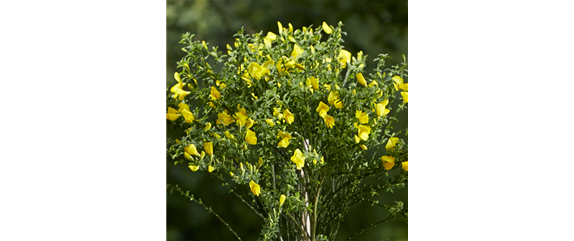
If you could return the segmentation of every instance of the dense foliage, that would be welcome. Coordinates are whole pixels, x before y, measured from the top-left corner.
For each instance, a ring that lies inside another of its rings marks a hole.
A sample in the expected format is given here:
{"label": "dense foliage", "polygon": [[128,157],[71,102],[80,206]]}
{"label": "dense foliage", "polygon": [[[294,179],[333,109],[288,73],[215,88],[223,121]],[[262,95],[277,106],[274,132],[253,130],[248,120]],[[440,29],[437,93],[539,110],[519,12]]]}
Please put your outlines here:
{"label": "dense foliage", "polygon": [[[390,194],[395,188],[404,186],[408,180],[408,149],[404,141],[396,136],[404,130],[395,131],[392,124],[399,121],[395,115],[407,108],[408,92],[406,60],[400,65],[385,67],[387,55],[380,54],[376,59],[376,68],[369,74],[364,73],[366,56],[361,52],[353,54],[342,48],[342,22],[336,28],[325,23],[318,27],[310,26],[295,30],[290,23],[286,28],[278,21],[279,32],[247,34],[242,30],[237,33],[233,45],[228,44],[225,53],[203,41],[194,41],[189,33],[182,36],[186,56],[176,64],[180,70],[173,75],[177,83],[169,88],[166,93],[168,128],[177,133],[178,139],[168,138],[168,154],[178,163],[185,163],[191,171],[204,171],[218,179],[257,214],[264,222],[261,234],[262,240],[335,240],[341,221],[352,205],[363,202],[380,205],[370,197],[385,193]],[[400,217],[407,219],[407,209],[402,201],[393,205],[382,205],[390,215],[382,221]],[[213,212],[199,199],[177,187],[172,188]],[[385,150],[385,155],[375,156],[379,152],[369,150]],[[248,187],[251,192],[240,192],[242,186]],[[221,219],[234,234],[240,239],[231,226]]]}

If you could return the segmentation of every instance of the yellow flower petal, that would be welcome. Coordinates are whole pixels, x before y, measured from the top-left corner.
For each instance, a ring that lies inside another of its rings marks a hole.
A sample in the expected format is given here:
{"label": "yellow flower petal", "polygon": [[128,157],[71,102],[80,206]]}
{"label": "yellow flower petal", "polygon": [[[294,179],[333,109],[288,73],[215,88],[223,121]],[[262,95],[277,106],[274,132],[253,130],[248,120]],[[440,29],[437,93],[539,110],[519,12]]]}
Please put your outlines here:
{"label": "yellow flower petal", "polygon": [[229,131],[225,131],[225,135],[228,139],[232,140],[235,139],[234,135],[230,134],[230,132]]}
{"label": "yellow flower petal", "polygon": [[170,107],[168,107],[168,112],[166,114],[166,118],[171,121],[175,121],[177,119],[181,116],[178,111]]}
{"label": "yellow flower petal", "polygon": [[248,120],[247,118],[246,125],[245,123],[246,128],[251,128],[255,122],[253,119],[249,118]]}
{"label": "yellow flower petal", "polygon": [[402,168],[406,171],[408,171],[408,161],[405,161],[400,164],[402,164]]}
{"label": "yellow flower petal", "polygon": [[359,136],[355,135],[354,137],[354,141],[357,143],[361,142],[360,141],[360,140]]}
{"label": "yellow flower petal", "polygon": [[386,106],[381,103],[377,103],[375,109],[376,107],[376,110],[377,116],[382,117],[382,116],[386,116],[390,111],[390,110],[385,108],[385,107]]}
{"label": "yellow flower petal", "polygon": [[358,125],[357,130],[358,128],[358,135],[360,138],[361,139],[365,141],[368,139],[371,129],[371,127],[363,125]]}
{"label": "yellow flower petal", "polygon": [[281,140],[278,144],[279,148],[280,147],[286,148],[289,144],[290,139],[292,139],[292,136],[288,133],[284,132],[280,130],[277,136],[279,138],[281,138]]}
{"label": "yellow flower petal", "polygon": [[339,62],[341,63],[341,67],[344,68],[346,67],[346,63],[351,61],[351,53],[348,51],[343,49],[343,50],[340,51],[339,56]]}
{"label": "yellow flower petal", "polygon": [[366,81],[362,74],[363,73],[360,73],[356,75],[356,78],[360,84],[366,87],[367,87]]}
{"label": "yellow flower petal", "polygon": [[213,166],[209,165],[208,168],[208,172],[210,172],[210,173],[214,171],[215,168]]}
{"label": "yellow flower petal", "polygon": [[324,120],[328,128],[332,128],[334,126],[335,122],[334,118],[332,116],[326,115],[325,114]]}
{"label": "yellow flower petal", "polygon": [[179,103],[181,104],[178,104],[179,109],[177,110],[180,112],[184,110],[190,111],[189,107],[188,105],[184,103]]}
{"label": "yellow flower petal", "polygon": [[279,206],[282,206],[286,198],[286,196],[285,195],[281,195],[280,198],[279,202]]}
{"label": "yellow flower petal", "polygon": [[197,150],[195,145],[193,144],[188,145],[190,146],[184,147],[184,151],[189,154],[192,155],[194,155],[200,157],[200,155]]}
{"label": "yellow flower petal", "polygon": [[390,137],[388,141],[385,148],[388,150],[390,150],[394,148],[399,141],[399,138],[397,137]]}
{"label": "yellow flower petal", "polygon": [[183,111],[182,109],[182,114],[184,117],[186,122],[188,123],[192,123],[195,119],[193,113],[192,113],[189,111],[185,109]]}
{"label": "yellow flower petal", "polygon": [[363,144],[361,144],[360,147],[361,149],[366,150],[367,150],[367,146]]}
{"label": "yellow flower petal", "polygon": [[368,115],[364,112],[357,110],[356,113],[356,118],[360,120],[358,121],[363,124],[369,123],[368,122]]}
{"label": "yellow flower petal", "polygon": [[300,45],[294,44],[293,50],[291,54],[291,55],[294,59],[298,57],[299,55],[303,53],[303,50],[298,46]]}
{"label": "yellow flower petal", "polygon": [[326,118],[324,117],[326,116],[328,111],[329,111],[330,107],[321,101],[320,101],[319,105],[316,110],[322,118]]}
{"label": "yellow flower petal", "polygon": [[199,169],[199,166],[191,165],[189,165],[189,169],[195,172],[196,171]]}
{"label": "yellow flower petal", "polygon": [[402,83],[403,85],[403,81],[402,77],[398,76],[394,76],[393,78],[392,76],[392,80],[395,82],[393,84],[395,88],[398,92],[399,88],[399,87]]}
{"label": "yellow flower petal", "polygon": [[311,84],[314,89],[317,90],[319,89],[319,85],[318,78],[312,77],[310,77]]}
{"label": "yellow flower petal", "polygon": [[249,184],[250,188],[250,189],[254,195],[259,196],[260,192],[261,194],[261,189],[259,185],[252,180],[251,180]]}
{"label": "yellow flower petal", "polygon": [[337,109],[341,109],[343,106],[343,102],[341,102],[341,101],[337,99],[336,101],[335,99],[334,105]]}
{"label": "yellow flower petal", "polygon": [[395,157],[389,156],[382,156],[381,159],[383,161],[383,165],[386,170],[389,170],[394,166],[395,162]]}
{"label": "yellow flower petal", "polygon": [[219,99],[221,97],[220,93],[216,88],[212,86],[211,89],[210,95],[211,99]]}
{"label": "yellow flower petal", "polygon": [[298,170],[299,170],[303,167],[304,167],[305,162],[305,158],[302,152],[298,149],[296,149],[292,157],[291,156],[291,161],[296,164],[297,171]]}
{"label": "yellow flower petal", "polygon": [[331,34],[332,32],[332,30],[329,25],[325,22],[323,22],[322,27],[322,29],[326,32],[324,33]]}
{"label": "yellow flower petal", "polygon": [[211,123],[208,122],[206,126],[204,127],[204,131],[206,131],[210,129],[211,127]]}
{"label": "yellow flower petal", "polygon": [[274,127],[275,124],[274,123],[272,119],[266,119],[266,123],[272,127]]}
{"label": "yellow flower petal", "polygon": [[249,74],[253,77],[258,80],[262,78],[264,76],[268,74],[269,74],[269,69],[265,68],[266,67],[261,66],[257,63],[253,62],[251,62],[248,67]]}
{"label": "yellow flower petal", "polygon": [[248,129],[246,133],[245,139],[248,143],[252,145],[256,145],[257,144],[257,140],[256,133]]}
{"label": "yellow flower petal", "polygon": [[213,142],[208,142],[203,144],[204,145],[204,149],[207,154],[211,156],[213,155]]}
{"label": "yellow flower petal", "polygon": [[287,123],[290,124],[294,121],[294,115],[287,109],[285,109],[283,113],[284,118]]}
{"label": "yellow flower petal", "polygon": [[339,93],[336,91],[331,91],[328,96],[328,102],[330,105],[334,105],[336,100],[339,100]]}
{"label": "yellow flower petal", "polygon": [[401,92],[401,96],[403,97],[403,101],[404,103],[408,103],[408,92]]}
{"label": "yellow flower petal", "polygon": [[276,39],[276,35],[272,32],[268,32],[267,36],[265,37],[271,41],[275,41]]}
{"label": "yellow flower petal", "polygon": [[224,110],[224,112],[218,114],[218,117],[217,124],[223,123],[224,125],[228,125],[234,122],[233,118],[227,113],[227,110]]}

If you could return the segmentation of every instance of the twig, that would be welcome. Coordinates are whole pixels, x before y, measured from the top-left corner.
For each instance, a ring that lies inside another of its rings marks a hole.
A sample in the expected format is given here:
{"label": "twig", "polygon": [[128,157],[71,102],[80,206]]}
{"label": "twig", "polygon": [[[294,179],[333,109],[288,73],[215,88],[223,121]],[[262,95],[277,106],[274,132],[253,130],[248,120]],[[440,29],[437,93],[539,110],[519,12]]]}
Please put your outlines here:
{"label": "twig", "polygon": [[189,199],[189,200],[199,204],[200,205],[205,208],[208,212],[213,214],[225,225],[226,225],[229,230],[235,235],[237,239],[241,241],[242,240],[236,232],[232,229],[228,223],[223,220],[220,216],[211,209],[211,207],[206,207],[208,206],[204,205],[200,198],[199,200],[195,199],[193,195],[189,195],[189,191],[185,192],[177,185],[174,188],[173,186],[171,191],[175,190],[174,189],[180,193],[180,195],[184,196]]}

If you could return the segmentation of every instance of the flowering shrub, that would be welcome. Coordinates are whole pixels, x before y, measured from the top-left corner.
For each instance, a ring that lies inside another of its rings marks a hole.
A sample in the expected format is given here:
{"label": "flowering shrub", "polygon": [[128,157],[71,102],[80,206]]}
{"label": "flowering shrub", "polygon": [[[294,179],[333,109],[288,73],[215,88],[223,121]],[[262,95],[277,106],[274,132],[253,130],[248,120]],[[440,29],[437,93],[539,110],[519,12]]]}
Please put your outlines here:
{"label": "flowering shrub", "polygon": [[[335,240],[340,223],[351,206],[360,202],[379,203],[369,199],[382,191],[392,193],[394,188],[404,187],[408,180],[408,151],[406,143],[397,136],[404,130],[394,130],[392,124],[398,121],[395,114],[407,108],[408,90],[406,60],[401,66],[385,67],[386,54],[381,54],[375,60],[377,65],[372,74],[364,73],[366,56],[360,51],[354,55],[342,47],[342,22],[336,28],[325,23],[319,28],[306,27],[294,30],[290,23],[286,29],[278,22],[279,31],[249,35],[240,30],[235,36],[235,41],[224,54],[215,47],[210,49],[207,43],[192,40],[193,36],[187,33],[182,36],[183,50],[188,55],[176,64],[182,69],[173,76],[178,82],[167,90],[167,117],[169,127],[180,132],[181,139],[167,139],[167,151],[176,162],[188,165],[191,172],[206,171],[219,180],[266,222],[261,231],[261,240]],[[407,218],[407,210],[401,201],[394,205],[380,205],[387,209],[389,215],[384,221],[396,218]],[[203,202],[176,186],[172,188],[211,211]],[[238,238],[242,240],[225,221],[221,219]],[[401,103],[393,105],[396,100]]]}

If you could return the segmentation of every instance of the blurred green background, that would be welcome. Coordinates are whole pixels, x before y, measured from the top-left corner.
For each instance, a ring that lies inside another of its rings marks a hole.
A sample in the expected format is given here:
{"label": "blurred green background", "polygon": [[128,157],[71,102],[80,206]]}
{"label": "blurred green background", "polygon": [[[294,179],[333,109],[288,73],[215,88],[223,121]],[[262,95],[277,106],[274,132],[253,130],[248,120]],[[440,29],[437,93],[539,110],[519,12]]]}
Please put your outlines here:
{"label": "blurred green background", "polygon": [[[234,43],[233,35],[243,26],[246,33],[269,32],[278,33],[277,21],[281,22],[285,28],[290,22],[295,29],[310,25],[319,26],[325,21],[335,27],[340,20],[344,23],[343,31],[347,32],[347,36],[343,36],[345,48],[355,56],[359,50],[368,55],[366,71],[370,72],[376,65],[372,60],[380,53],[387,53],[392,57],[387,63],[387,67],[401,63],[403,54],[408,58],[408,2],[404,0],[369,1],[365,0],[246,0],[189,0],[187,1],[167,1],[166,12],[167,31],[166,42],[166,79],[169,86],[174,84],[173,73],[177,71],[176,64],[185,54],[180,49],[184,46],[178,43],[183,33],[188,32],[195,34],[194,40],[205,40],[211,46],[218,46],[221,51],[225,52],[225,45]],[[167,155],[167,184],[177,184],[185,190],[189,190],[211,207],[246,241],[257,239],[263,222],[244,204],[216,180],[201,172],[192,172],[184,165],[173,166],[174,161]],[[167,241],[236,240],[232,233],[213,215],[209,213],[200,206],[176,194],[167,192]],[[383,208],[366,204],[359,204],[352,207],[341,226],[336,240],[344,240],[354,233],[386,217],[386,213]],[[407,240],[407,224],[399,219],[378,225],[351,240],[383,240],[396,241]],[[393,204],[395,200],[403,200],[408,207],[407,196],[408,188],[396,190],[394,194],[383,193],[378,199],[383,204]],[[407,127],[407,122],[403,121],[396,125],[397,130]],[[399,115],[399,119],[406,120],[408,112],[404,111]]]}

